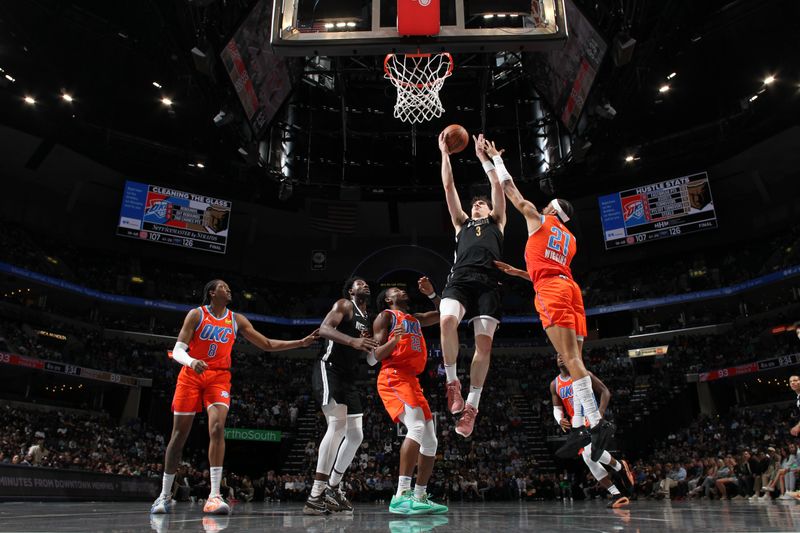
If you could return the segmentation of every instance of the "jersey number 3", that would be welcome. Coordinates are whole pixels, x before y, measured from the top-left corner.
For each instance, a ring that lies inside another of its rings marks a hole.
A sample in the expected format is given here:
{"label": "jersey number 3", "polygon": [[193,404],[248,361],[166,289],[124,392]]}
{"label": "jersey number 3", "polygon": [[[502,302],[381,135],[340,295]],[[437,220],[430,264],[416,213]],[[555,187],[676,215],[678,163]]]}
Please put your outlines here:
{"label": "jersey number 3", "polygon": [[479,225],[477,226],[475,226],[476,236],[480,237],[481,235],[481,226]]}
{"label": "jersey number 3", "polygon": [[551,234],[547,246],[550,249],[565,256],[569,255],[569,248],[571,237],[571,235],[563,232],[560,228],[553,226],[551,228]]}

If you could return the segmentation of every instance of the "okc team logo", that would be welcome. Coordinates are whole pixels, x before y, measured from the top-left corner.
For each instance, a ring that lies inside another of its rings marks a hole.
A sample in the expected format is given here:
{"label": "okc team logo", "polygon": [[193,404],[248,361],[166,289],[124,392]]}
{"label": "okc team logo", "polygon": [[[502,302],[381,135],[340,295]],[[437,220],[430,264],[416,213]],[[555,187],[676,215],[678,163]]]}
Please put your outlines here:
{"label": "okc team logo", "polygon": [[232,332],[231,328],[222,327],[211,324],[207,324],[202,329],[199,336],[200,340],[207,340],[212,342],[227,343]]}
{"label": "okc team logo", "polygon": [[224,398],[229,398],[229,393],[226,391],[221,391],[221,396]]}
{"label": "okc team logo", "polygon": [[149,206],[146,210],[144,214],[145,217],[150,217],[162,220],[166,220],[168,210],[169,202],[165,200],[158,200]]}
{"label": "okc team logo", "polygon": [[632,225],[645,223],[646,219],[643,199],[639,195],[622,199],[622,206],[624,222],[628,225]]}
{"label": "okc team logo", "polygon": [[426,7],[430,5],[432,1],[433,0],[418,0],[418,2],[422,7]]}

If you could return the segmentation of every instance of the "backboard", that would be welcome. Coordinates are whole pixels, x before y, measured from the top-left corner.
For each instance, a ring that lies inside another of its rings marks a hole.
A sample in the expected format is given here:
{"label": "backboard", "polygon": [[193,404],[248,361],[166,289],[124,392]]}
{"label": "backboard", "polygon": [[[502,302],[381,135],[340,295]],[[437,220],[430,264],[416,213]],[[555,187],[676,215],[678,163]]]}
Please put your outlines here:
{"label": "backboard", "polygon": [[[271,41],[274,54],[290,56],[337,56],[384,55],[388,53],[538,51],[561,48],[567,38],[567,23],[563,0],[274,0]],[[436,35],[403,35],[398,31],[397,14],[408,7],[402,3],[413,3],[423,7],[439,5],[440,24]]]}

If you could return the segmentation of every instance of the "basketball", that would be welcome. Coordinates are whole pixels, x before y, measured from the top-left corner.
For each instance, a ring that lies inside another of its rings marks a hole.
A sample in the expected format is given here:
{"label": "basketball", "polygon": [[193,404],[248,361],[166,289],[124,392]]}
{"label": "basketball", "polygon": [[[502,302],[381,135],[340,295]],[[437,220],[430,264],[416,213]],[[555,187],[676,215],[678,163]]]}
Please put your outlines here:
{"label": "basketball", "polygon": [[454,154],[463,151],[469,141],[469,136],[467,131],[463,126],[456,124],[449,125],[444,131],[445,140],[449,153]]}

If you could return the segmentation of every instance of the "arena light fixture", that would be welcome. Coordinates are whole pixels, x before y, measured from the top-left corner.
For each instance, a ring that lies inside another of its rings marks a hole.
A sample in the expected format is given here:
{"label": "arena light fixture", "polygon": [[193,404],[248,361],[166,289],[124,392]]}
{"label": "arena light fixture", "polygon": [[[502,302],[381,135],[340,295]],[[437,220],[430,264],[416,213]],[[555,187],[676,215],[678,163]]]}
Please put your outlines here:
{"label": "arena light fixture", "polygon": [[23,99],[26,104],[31,105],[31,106],[36,104],[36,102],[35,98],[29,95],[26,95]]}
{"label": "arena light fixture", "polygon": [[69,93],[62,93],[61,97],[63,101],[67,102],[68,103],[72,103],[74,99],[73,98]]}
{"label": "arena light fixture", "polygon": [[160,100],[163,105],[167,107],[171,107],[173,103],[173,102],[170,98],[166,97],[162,97],[161,100]]}
{"label": "arena light fixture", "polygon": [[482,18],[486,19],[490,19],[494,18],[495,15],[493,14],[486,14],[482,16],[484,17]]}
{"label": "arena light fixture", "polygon": [[335,27],[335,25],[336,24],[328,22],[330,23],[325,23],[324,26],[327,29],[331,29]]}
{"label": "arena light fixture", "polygon": [[628,155],[625,157],[625,161],[626,163],[630,163],[634,161],[635,157],[632,155]]}
{"label": "arena light fixture", "polygon": [[197,168],[204,169],[205,167],[204,163],[200,162],[197,162],[196,164]]}
{"label": "arena light fixture", "polygon": [[153,81],[152,84],[155,87],[159,89],[163,88],[162,87],[162,85],[156,81]]}
{"label": "arena light fixture", "polygon": [[769,75],[763,80],[763,84],[766,85],[770,85],[776,81],[775,77],[773,75]]}
{"label": "arena light fixture", "polygon": [[678,74],[675,72],[671,72],[667,77],[668,80],[670,80],[674,78]]}
{"label": "arena light fixture", "polygon": [[5,74],[5,78],[12,83],[16,81],[10,74]]}
{"label": "arena light fixture", "polygon": [[753,102],[757,99],[759,95],[757,94],[755,95],[754,95],[749,98],[749,102]]}
{"label": "arena light fixture", "polygon": [[660,86],[659,91],[661,93],[665,93],[669,91],[671,87],[667,84]]}
{"label": "arena light fixture", "polygon": [[345,22],[337,22],[336,25],[337,28],[342,28],[346,27],[347,23]]}

